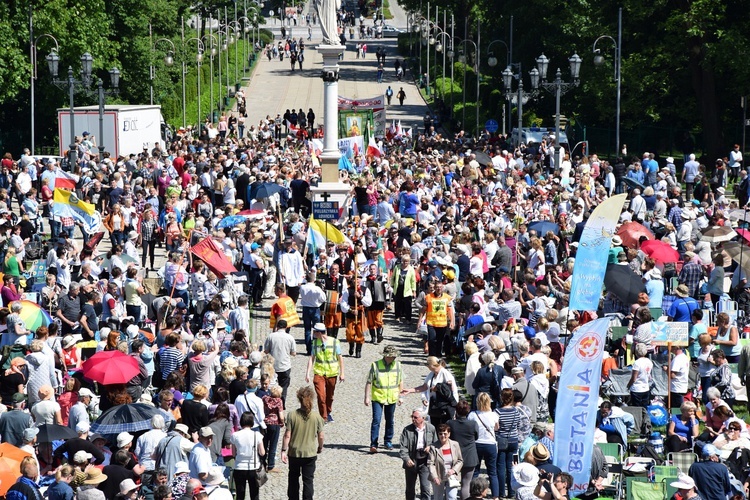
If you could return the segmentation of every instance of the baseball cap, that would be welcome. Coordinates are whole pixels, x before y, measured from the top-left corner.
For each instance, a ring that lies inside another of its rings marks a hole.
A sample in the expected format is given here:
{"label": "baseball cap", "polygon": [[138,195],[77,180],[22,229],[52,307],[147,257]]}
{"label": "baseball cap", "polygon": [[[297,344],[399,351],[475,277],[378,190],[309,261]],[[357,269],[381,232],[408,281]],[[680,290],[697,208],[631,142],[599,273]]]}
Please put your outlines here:
{"label": "baseball cap", "polygon": [[92,398],[94,395],[92,391],[87,388],[80,388],[78,392],[79,398],[82,397],[88,397]]}
{"label": "baseball cap", "polygon": [[26,396],[22,393],[15,393],[12,398],[12,400],[14,403],[18,403],[26,401]]}
{"label": "baseball cap", "polygon": [[205,426],[200,429],[199,434],[200,437],[210,437],[215,435],[213,430],[211,427]]}
{"label": "baseball cap", "polygon": [[24,429],[23,434],[23,440],[26,442],[30,442],[36,437],[39,432],[39,428],[37,427],[32,427]]}
{"label": "baseball cap", "polygon": [[76,452],[73,458],[73,461],[77,463],[83,463],[88,461],[92,459],[93,455],[83,450],[79,450],[81,451]]}

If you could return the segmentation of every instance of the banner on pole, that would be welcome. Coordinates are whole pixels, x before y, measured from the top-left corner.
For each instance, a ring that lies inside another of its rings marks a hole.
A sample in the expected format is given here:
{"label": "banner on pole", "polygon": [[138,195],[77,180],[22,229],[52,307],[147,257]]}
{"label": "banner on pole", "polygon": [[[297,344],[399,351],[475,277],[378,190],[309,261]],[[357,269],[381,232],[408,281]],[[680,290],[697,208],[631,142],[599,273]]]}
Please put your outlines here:
{"label": "banner on pole", "polygon": [[[341,111],[356,111],[371,110],[372,129],[375,137],[380,138],[385,136],[386,132],[386,125],[385,98],[384,95],[365,99],[353,99],[341,96],[338,96],[338,109],[341,115]],[[340,134],[341,137],[350,134]]]}
{"label": "banner on pole", "polygon": [[607,265],[608,252],[627,194],[620,194],[607,199],[596,208],[589,218],[583,230],[576,256],[573,276],[571,285],[569,310],[597,310],[599,303]]}
{"label": "banner on pole", "polygon": [[589,484],[592,452],[596,422],[602,363],[606,337],[610,322],[609,318],[601,318],[581,326],[574,332],[566,350],[559,385],[557,407],[566,411],[558,411],[556,415],[554,445],[554,464],[573,476],[573,487],[568,490],[572,496],[586,490]]}

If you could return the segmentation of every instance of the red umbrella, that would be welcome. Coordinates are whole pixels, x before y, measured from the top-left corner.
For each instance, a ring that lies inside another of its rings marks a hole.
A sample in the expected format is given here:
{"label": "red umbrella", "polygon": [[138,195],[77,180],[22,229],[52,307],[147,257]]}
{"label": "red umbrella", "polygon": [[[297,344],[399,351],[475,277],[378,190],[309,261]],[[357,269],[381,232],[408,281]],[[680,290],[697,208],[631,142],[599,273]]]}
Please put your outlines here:
{"label": "red umbrella", "polygon": [[680,260],[680,254],[667,243],[660,240],[650,240],[643,243],[640,248],[643,252],[655,261],[659,263],[673,263]]}
{"label": "red umbrella", "polygon": [[648,228],[637,222],[627,222],[619,228],[616,234],[621,237],[624,246],[630,248],[636,248],[641,236],[645,236],[649,240],[654,240],[654,235]]}
{"label": "red umbrella", "polygon": [[746,241],[750,243],[750,230],[739,228],[738,228],[734,231],[738,234]]}
{"label": "red umbrella", "polygon": [[103,385],[124,384],[128,382],[141,372],[136,359],[117,350],[112,351],[103,351],[95,354],[83,363],[83,374],[86,378],[97,382]]}

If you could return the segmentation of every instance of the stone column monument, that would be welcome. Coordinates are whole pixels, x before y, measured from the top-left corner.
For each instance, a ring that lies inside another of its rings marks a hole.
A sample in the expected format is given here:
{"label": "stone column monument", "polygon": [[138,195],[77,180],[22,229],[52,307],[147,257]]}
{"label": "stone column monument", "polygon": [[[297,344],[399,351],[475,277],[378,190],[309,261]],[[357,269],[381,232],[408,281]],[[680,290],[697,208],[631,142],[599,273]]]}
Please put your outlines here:
{"label": "stone column monument", "polygon": [[315,47],[323,58],[322,78],[324,82],[324,101],[323,120],[324,128],[323,151],[321,155],[322,179],[318,186],[313,188],[314,201],[321,199],[327,202],[332,199],[334,203],[338,202],[341,209],[350,189],[348,185],[339,182],[338,167],[340,156],[338,145],[338,102],[339,58],[346,48],[339,40],[336,11],[341,7],[341,0],[316,0],[316,6],[323,35],[323,43]]}

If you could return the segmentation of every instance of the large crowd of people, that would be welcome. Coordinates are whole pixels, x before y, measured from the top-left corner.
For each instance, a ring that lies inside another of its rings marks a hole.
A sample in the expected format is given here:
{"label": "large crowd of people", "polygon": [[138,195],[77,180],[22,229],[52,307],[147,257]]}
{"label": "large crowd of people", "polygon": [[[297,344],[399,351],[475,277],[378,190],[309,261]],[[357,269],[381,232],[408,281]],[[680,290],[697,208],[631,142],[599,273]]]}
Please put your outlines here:
{"label": "large crowd of people", "polygon": [[[707,459],[679,481],[687,499],[695,489],[707,500],[733,493],[698,471],[750,446],[748,426],[740,419],[732,366],[743,382],[750,376],[750,350],[741,340],[750,299],[743,254],[747,213],[744,205],[729,199],[726,169],[737,170],[735,195],[747,203],[748,176],[736,154],[708,169],[689,157],[681,175],[672,159],[651,154],[609,162],[594,155],[572,158],[564,151],[557,165],[551,139],[512,148],[510,138],[497,135],[443,137],[432,124],[408,137],[391,130],[375,150],[357,154],[339,179],[351,187],[339,220],[330,225],[343,239],[315,245],[308,226],[313,188],[323,176],[307,134],[281,135],[280,120],[267,118],[240,135],[228,118],[217,134],[180,130],[172,143],[121,158],[100,157],[88,133],[76,139],[76,162],[6,154],[0,164],[0,258],[4,264],[0,315],[2,356],[0,438],[30,454],[20,465],[22,475],[6,498],[39,498],[41,486],[54,498],[233,498],[226,482],[230,475],[237,498],[259,498],[262,471],[278,471],[277,452],[290,469],[289,493],[311,498],[316,455],[324,449],[323,426],[334,422],[334,392],[349,368],[368,349],[379,351],[369,370],[364,400],[373,411],[369,453],[398,447],[405,471],[406,498],[437,498],[564,498],[572,486],[572,476],[552,465],[558,377],[563,368],[566,338],[582,324],[606,314],[628,334],[608,343],[602,378],[606,381],[615,369],[631,367],[626,396],[608,396],[599,409],[596,440],[628,445],[628,435],[636,433],[634,413],[661,401],[653,388],[657,370],[669,365],[669,402],[682,410],[669,420],[664,437],[666,452],[694,451]],[[629,194],[607,258],[636,277],[645,290],[635,297],[605,288],[597,312],[567,309],[580,233],[593,209],[621,191]],[[418,387],[405,387],[399,353],[385,322],[418,332],[428,374]],[[119,350],[137,363],[138,374],[123,384],[94,383],[87,375],[87,360]],[[90,234],[83,221],[55,210],[57,179],[77,178],[74,195],[102,215],[102,233]],[[90,431],[104,414],[132,402],[153,407],[147,429],[100,434]],[[667,351],[653,344],[651,323],[660,320],[688,322],[690,343]],[[309,355],[305,386],[296,395],[300,409],[287,408],[292,357]],[[421,394],[405,430],[394,429],[395,406],[412,400],[411,394]],[[37,302],[49,320],[31,332],[24,299]],[[40,441],[40,428],[54,424],[67,427],[74,437]],[[251,331],[251,315],[269,310],[271,334]],[[599,490],[608,474],[595,452],[590,489]],[[461,385],[445,360],[453,356],[466,361]],[[218,255],[190,251],[210,239]],[[296,119],[312,130],[315,118],[301,109]],[[237,273],[222,271],[215,258],[238,269]],[[658,239],[659,253],[644,242]]]}

